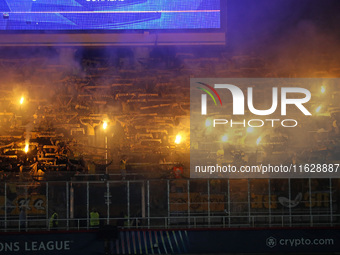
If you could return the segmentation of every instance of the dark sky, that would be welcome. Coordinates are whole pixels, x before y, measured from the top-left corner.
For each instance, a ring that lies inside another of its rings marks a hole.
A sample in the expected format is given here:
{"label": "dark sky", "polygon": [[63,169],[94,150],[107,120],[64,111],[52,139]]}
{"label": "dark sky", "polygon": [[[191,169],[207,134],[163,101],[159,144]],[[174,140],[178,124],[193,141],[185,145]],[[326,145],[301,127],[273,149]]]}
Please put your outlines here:
{"label": "dark sky", "polygon": [[316,31],[330,35],[335,38],[340,38],[339,26],[340,24],[340,17],[339,13],[340,7],[340,0],[227,0],[227,39],[230,46],[236,49],[240,47],[252,49],[261,45],[272,45],[281,41],[288,35],[289,35],[298,28],[307,24],[309,28],[313,27]]}

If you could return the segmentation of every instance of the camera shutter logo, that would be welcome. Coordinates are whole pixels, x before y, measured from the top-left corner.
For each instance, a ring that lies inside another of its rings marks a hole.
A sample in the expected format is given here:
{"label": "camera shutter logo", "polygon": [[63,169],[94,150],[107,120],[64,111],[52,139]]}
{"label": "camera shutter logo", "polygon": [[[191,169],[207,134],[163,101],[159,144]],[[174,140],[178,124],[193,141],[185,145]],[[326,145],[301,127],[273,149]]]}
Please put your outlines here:
{"label": "camera shutter logo", "polygon": [[272,237],[268,237],[266,240],[266,245],[271,248],[275,247],[277,245],[277,241],[276,238]]}
{"label": "camera shutter logo", "polygon": [[[216,101],[212,93],[205,89],[200,87],[196,87],[199,89],[205,92],[208,93],[206,94],[202,94],[201,97],[201,113],[202,115],[206,115],[207,113],[207,95],[208,94],[211,97],[214,102],[215,105],[217,105]],[[197,83],[202,85],[210,89],[217,97],[219,101],[221,106],[222,106],[222,102],[220,97],[216,90],[211,86],[207,84],[201,82],[197,82]]]}

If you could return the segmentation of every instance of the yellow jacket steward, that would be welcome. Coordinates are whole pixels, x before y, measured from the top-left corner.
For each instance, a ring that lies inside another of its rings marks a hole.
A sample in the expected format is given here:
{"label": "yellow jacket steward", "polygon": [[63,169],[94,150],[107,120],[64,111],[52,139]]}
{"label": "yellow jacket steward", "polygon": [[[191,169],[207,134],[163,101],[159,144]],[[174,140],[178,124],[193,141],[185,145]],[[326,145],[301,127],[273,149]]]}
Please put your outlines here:
{"label": "yellow jacket steward", "polygon": [[95,226],[99,226],[99,213],[97,212],[91,212],[90,215],[90,225],[91,227]]}
{"label": "yellow jacket steward", "polygon": [[129,226],[129,217],[126,215],[124,215],[124,225],[125,227]]}
{"label": "yellow jacket steward", "polygon": [[55,213],[53,213],[50,219],[49,224],[50,227],[54,227],[58,226],[58,215],[55,211]]}

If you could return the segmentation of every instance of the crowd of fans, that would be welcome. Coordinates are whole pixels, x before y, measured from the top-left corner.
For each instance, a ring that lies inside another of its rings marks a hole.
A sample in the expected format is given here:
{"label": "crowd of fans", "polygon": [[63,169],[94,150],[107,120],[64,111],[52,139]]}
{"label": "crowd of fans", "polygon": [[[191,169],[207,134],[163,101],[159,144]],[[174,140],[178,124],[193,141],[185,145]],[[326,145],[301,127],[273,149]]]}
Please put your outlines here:
{"label": "crowd of fans", "polygon": [[[27,57],[19,59],[0,59],[2,76],[0,101],[1,109],[0,116],[1,178],[17,178],[23,172],[41,179],[42,173],[59,172],[71,172],[75,174],[102,174],[108,168],[110,174],[119,174],[122,160],[126,161],[127,169],[134,173],[148,174],[148,177],[160,177],[175,166],[184,166],[184,176],[188,176],[190,124],[189,108],[190,104],[189,86],[191,77],[298,77],[318,75],[319,67],[309,68],[304,73],[300,69],[271,67],[265,60],[257,56],[249,55],[235,56],[222,51],[203,58],[198,54],[179,51],[170,53],[161,49],[153,49],[147,58],[138,58],[130,54],[121,54],[113,59],[109,57],[85,57],[74,63],[49,62],[46,58]],[[307,148],[296,154],[292,152],[289,159],[298,158],[303,161],[304,154],[309,149],[308,158],[315,151],[324,150],[326,155],[333,157],[337,150],[338,128],[338,110],[336,106],[339,92],[334,85],[324,105],[324,115],[311,124],[303,122],[302,127],[309,126],[308,131],[312,132],[319,148]],[[290,133],[284,133],[278,127],[263,140],[263,150],[273,153],[277,150],[283,153],[285,146],[295,137]],[[224,148],[225,161],[242,160],[248,161],[251,155],[244,154],[244,142],[236,141],[234,145]],[[175,138],[181,135],[181,142],[177,143]],[[330,70],[336,70],[333,65]]]}

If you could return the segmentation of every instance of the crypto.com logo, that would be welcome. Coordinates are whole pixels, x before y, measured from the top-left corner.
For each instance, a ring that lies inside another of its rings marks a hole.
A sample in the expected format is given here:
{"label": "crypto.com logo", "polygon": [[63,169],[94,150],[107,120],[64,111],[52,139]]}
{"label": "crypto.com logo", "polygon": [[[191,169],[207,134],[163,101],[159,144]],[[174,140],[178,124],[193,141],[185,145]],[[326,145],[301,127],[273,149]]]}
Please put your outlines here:
{"label": "crypto.com logo", "polygon": [[277,241],[276,238],[272,237],[268,237],[266,240],[266,245],[271,248],[275,247],[277,245]]}
{"label": "crypto.com logo", "polygon": [[[311,95],[310,91],[304,88],[294,87],[282,87],[280,95],[281,97],[281,115],[283,116],[287,115],[287,105],[291,104],[296,106],[304,115],[313,115],[302,105],[307,102],[311,99]],[[241,89],[235,85],[227,84],[215,84],[214,87],[204,83],[198,82],[199,84],[203,85],[211,90],[217,97],[222,107],[222,102],[219,95],[215,89],[226,89],[230,91],[233,99],[233,115],[244,115],[245,111],[245,97]],[[259,110],[254,107],[253,100],[253,88],[248,86],[247,91],[247,103],[249,111],[255,115],[263,116],[272,114],[277,110],[278,104],[278,88],[273,86],[272,90],[272,104],[270,108],[265,110]],[[201,115],[207,115],[207,94],[211,97],[216,105],[217,105],[216,101],[214,97],[211,92],[206,89],[200,87],[196,87],[207,93],[201,95]],[[288,93],[295,93],[304,94],[304,98],[295,98],[297,99],[287,98]]]}

